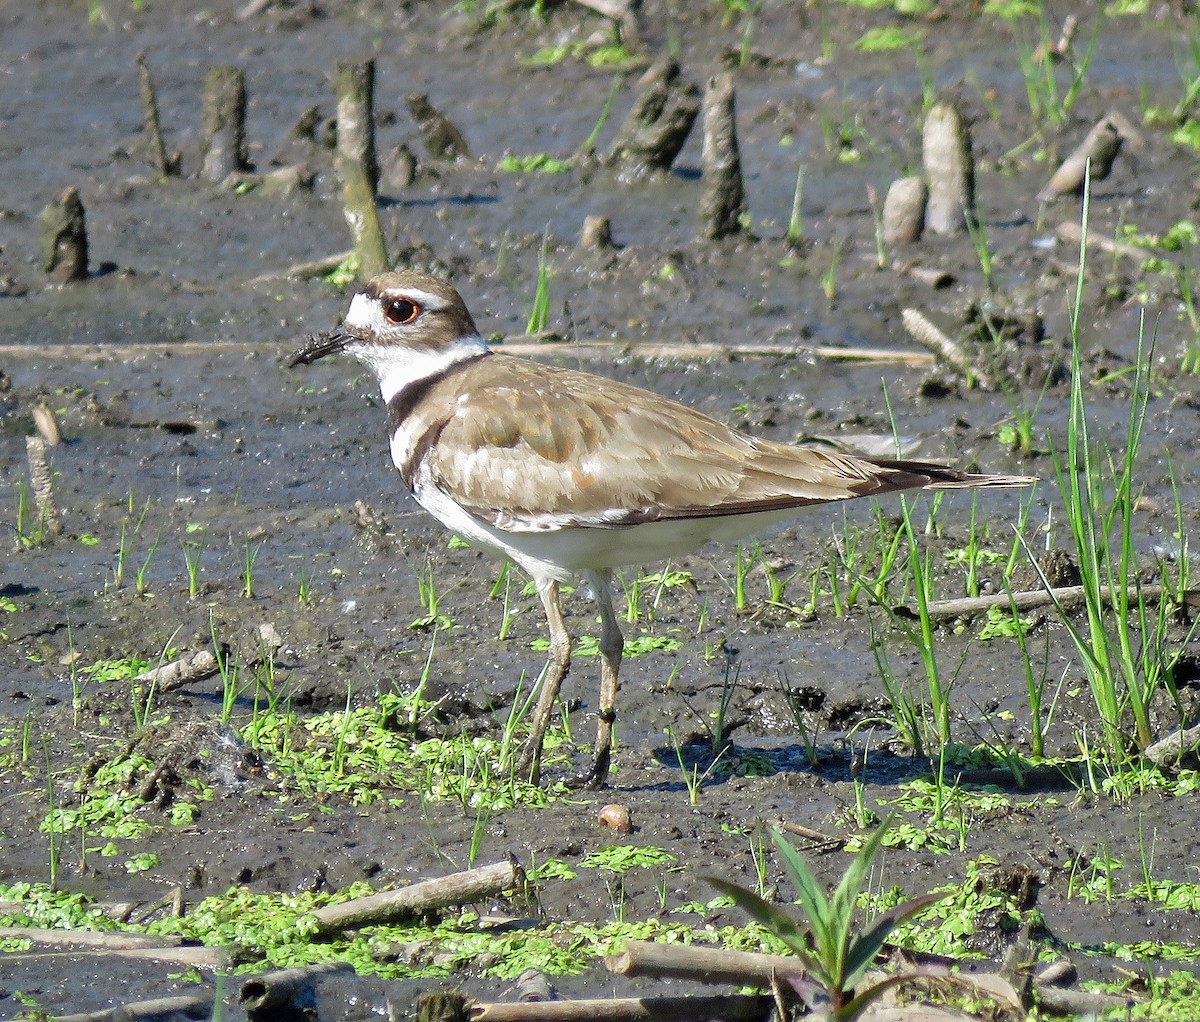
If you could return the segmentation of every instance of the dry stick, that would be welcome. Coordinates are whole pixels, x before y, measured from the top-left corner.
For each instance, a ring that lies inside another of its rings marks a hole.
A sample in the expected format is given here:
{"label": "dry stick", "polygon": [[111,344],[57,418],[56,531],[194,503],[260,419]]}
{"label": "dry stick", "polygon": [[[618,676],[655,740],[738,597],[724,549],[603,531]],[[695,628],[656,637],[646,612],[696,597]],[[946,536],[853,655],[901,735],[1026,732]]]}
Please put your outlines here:
{"label": "dry stick", "polygon": [[359,278],[365,280],[389,270],[390,263],[375,203],[375,197],[365,170],[362,166],[339,155],[337,162],[338,173],[342,183],[343,211],[354,239],[354,248],[357,258]]}
{"label": "dry stick", "polygon": [[157,1019],[166,1020],[177,1019],[181,1016],[191,1019],[204,1019],[210,1017],[213,1004],[213,994],[186,994],[131,1003],[94,1011],[54,1017],[55,1022],[152,1022]]}
{"label": "dry stick", "polygon": [[27,436],[26,440],[27,458],[30,472],[31,488],[34,496],[38,519],[45,531],[51,535],[61,535],[63,528],[53,497],[53,476],[46,457],[46,442],[41,436]]}
{"label": "dry stick", "polygon": [[336,70],[334,86],[337,103],[336,119],[337,127],[337,151],[340,159],[346,159],[362,168],[373,200],[377,193],[379,174],[375,140],[374,111],[375,67],[374,60],[369,59],[361,62],[339,61]]}
{"label": "dry stick", "polygon": [[212,650],[202,649],[176,660],[142,672],[132,680],[137,683],[155,685],[159,694],[165,693],[194,681],[212,676],[219,672],[219,663]]}
{"label": "dry stick", "polygon": [[1104,117],[1094,126],[1076,149],[1069,154],[1037,196],[1039,201],[1044,202],[1066,195],[1077,195],[1081,193],[1086,176],[1094,181],[1106,179],[1124,140],[1116,123],[1108,117]]}
{"label": "dry stick", "polygon": [[86,280],[88,275],[88,241],[84,208],[77,189],[69,186],[55,200],[44,207],[38,217],[42,269],[50,275],[52,281],[62,284]]}
{"label": "dry stick", "polygon": [[902,310],[902,323],[911,336],[940,358],[962,373],[970,383],[972,381],[984,390],[992,390],[992,385],[988,377],[977,369],[971,362],[962,347],[920,312],[911,308]]}
{"label": "dry stick", "polygon": [[531,1003],[549,1001],[556,999],[556,991],[548,976],[538,969],[530,967],[523,972],[517,979],[512,989],[516,996],[516,1000],[523,1003]]}
{"label": "dry stick", "polygon": [[716,1018],[732,1022],[764,1022],[775,1006],[775,1000],[769,995],[725,995],[686,997],[657,997],[521,1003],[475,1003],[470,1010],[470,1018],[476,1022],[627,1022],[683,1022],[687,1020]]}
{"label": "dry stick", "polygon": [[[117,921],[138,924],[145,923],[152,917],[165,910],[168,917],[181,918],[184,913],[184,902],[183,887],[175,886],[161,897],[147,903],[98,903],[96,907],[104,910],[105,914]],[[149,801],[153,793],[145,797],[142,801]],[[160,773],[161,766],[153,772]]]}
{"label": "dry stick", "polygon": [[897,364],[909,366],[931,366],[934,361],[933,356],[925,352],[894,350],[878,348],[846,348],[799,343],[784,345],[765,343],[759,344],[725,345],[701,343],[689,344],[630,344],[595,342],[558,342],[550,344],[526,341],[527,335],[519,335],[510,340],[506,337],[500,349],[507,353],[523,355],[543,355],[560,352],[579,357],[611,358],[615,348],[624,354],[645,358],[716,359],[738,356],[794,357],[799,351],[820,358],[867,364]]}
{"label": "dry stick", "polygon": [[123,958],[155,961],[182,966],[213,970],[225,967],[227,959],[221,950],[200,946],[184,946],[176,939],[147,937],[143,935],[89,931],[69,931],[28,927],[0,927],[0,938],[23,938],[55,948],[50,954],[60,955],[67,951],[73,955],[118,955]]}
{"label": "dry stick", "polygon": [[622,179],[626,181],[634,180],[650,172],[668,170],[684,145],[700,111],[700,91],[694,83],[681,79],[678,62],[668,55],[657,60],[640,78],[641,89],[618,131],[607,161],[619,168]]}
{"label": "dry stick", "polygon": [[[1008,608],[1013,605],[1019,611],[1056,604],[1066,607],[1081,603],[1088,593],[1084,586],[1069,586],[1012,593],[1002,593],[932,602],[927,607],[930,617],[944,619],[972,616],[985,613],[994,607]],[[1150,603],[1165,599],[1173,599],[1179,594],[1174,588],[1152,583],[1129,591]],[[1187,606],[1200,606],[1200,590],[1187,590],[1181,596]],[[1106,585],[1099,588],[1100,598],[1109,603],[1120,590]],[[917,608],[905,605],[896,608],[896,613],[916,618]]]}
{"label": "dry stick", "polygon": [[62,443],[62,437],[54,411],[43,403],[37,403],[32,410],[32,417],[38,433],[48,446],[54,447]]}
{"label": "dry stick", "polygon": [[0,928],[0,938],[22,938],[64,949],[85,948],[91,950],[124,951],[138,949],[172,949],[182,947],[182,938],[144,935],[130,933],[30,927],[6,926]]}
{"label": "dry stick", "polygon": [[625,942],[625,952],[604,956],[605,965],[610,972],[620,975],[683,979],[710,983],[725,982],[768,986],[774,977],[804,977],[808,974],[799,958],[676,944],[664,944],[631,940]]}
{"label": "dry stick", "polygon": [[367,279],[388,270],[390,265],[376,207],[379,172],[374,141],[374,62],[370,60],[359,63],[339,62],[335,79],[338,131],[337,171],[341,180],[344,214],[352,232],[360,279]]}
{"label": "dry stick", "polygon": [[148,65],[146,53],[144,49],[137,54],[135,60],[138,71],[139,90],[143,111],[143,118],[146,146],[153,166],[162,177],[176,176],[180,173],[181,156],[178,152],[168,155],[162,132],[155,89]]}
{"label": "dry stick", "polygon": [[1065,17],[1058,41],[1051,46],[1044,42],[1038,46],[1032,55],[1032,60],[1036,63],[1040,64],[1048,60],[1067,60],[1079,25],[1078,17],[1073,13]]}
{"label": "dry stick", "polygon": [[817,851],[832,851],[844,847],[847,839],[843,837],[826,834],[808,827],[785,820],[779,820],[773,825],[777,829],[804,838],[814,844]]}
{"label": "dry stick", "polygon": [[245,136],[246,94],[244,71],[238,66],[220,65],[209,68],[203,94],[200,149],[202,158],[201,176],[208,181],[222,182],[231,174],[253,170],[248,157]]}
{"label": "dry stick", "polygon": [[92,949],[80,948],[50,950],[39,953],[23,952],[25,958],[44,958],[50,961],[61,960],[65,954],[75,959],[83,957],[101,959],[114,956],[124,959],[155,962],[166,965],[214,971],[228,969],[229,959],[217,949],[200,946],[186,946],[177,948],[133,948],[125,950]]}
{"label": "dry stick", "polygon": [[898,268],[898,271],[934,289],[940,289],[949,286],[954,283],[955,277],[951,272],[938,268],[922,266],[918,264],[911,264]]}
{"label": "dry stick", "polygon": [[316,259],[293,264],[279,271],[253,277],[246,283],[253,285],[273,281],[281,278],[292,277],[304,279],[326,276],[343,264],[354,254],[354,250],[348,250]]}
{"label": "dry stick", "polygon": [[1133,149],[1139,151],[1144,149],[1146,145],[1146,139],[1130,119],[1119,110],[1112,108],[1105,117],[1113,126],[1121,137],[1123,144],[1127,145]]}
{"label": "dry stick", "polygon": [[1078,969],[1070,959],[1064,958],[1059,958],[1046,965],[1034,978],[1034,983],[1041,986],[1066,987],[1078,980]]}
{"label": "dry stick", "polygon": [[352,971],[352,966],[344,962],[326,962],[290,969],[273,971],[248,978],[243,982],[239,994],[239,1005],[248,1012],[260,1012],[265,1011],[280,1012],[287,1008],[301,1013],[313,995],[316,980],[323,976],[340,972]]}
{"label": "dry stick", "polygon": [[1097,1017],[1101,1014],[1122,1008],[1128,1009],[1135,1002],[1132,998],[1095,991],[1083,991],[1038,985],[1037,990],[1039,1006],[1054,1014],[1072,1017]]}
{"label": "dry stick", "polygon": [[[1143,259],[1147,256],[1148,250],[1142,247],[1121,243],[1110,237],[1095,231],[1089,227],[1086,238],[1088,246],[1106,253]],[[1083,241],[1084,235],[1080,224],[1065,220],[1056,229],[1056,236],[1062,241],[1070,245],[1077,246]]]}
{"label": "dry stick", "polygon": [[[799,352],[818,358],[860,363],[865,366],[892,364],[920,367],[931,366],[935,358],[929,352],[875,348],[846,348],[794,342],[788,345],[766,343],[737,345],[697,344],[632,344],[617,342],[508,343],[506,339],[500,349],[509,353],[527,355],[569,354],[581,358],[612,358],[614,351],[636,357],[693,360],[727,359],[732,356],[761,357],[793,357]],[[11,359],[21,357],[87,359],[129,358],[165,352],[184,357],[222,352],[272,351],[274,343],[214,340],[202,342],[164,342],[118,343],[90,346],[69,344],[27,345],[0,345],[0,355]]]}
{"label": "dry stick", "polygon": [[711,77],[708,81],[703,104],[703,134],[701,188],[697,217],[697,237],[701,240],[716,240],[738,232],[742,227],[741,221],[746,209],[736,129],[734,82],[731,73],[723,72]]}
{"label": "dry stick", "polygon": [[405,888],[379,893],[317,910],[310,915],[317,922],[317,936],[325,936],[347,929],[391,921],[398,917],[425,914],[452,905],[458,905],[497,895],[520,886],[524,881],[524,874],[514,859],[418,883]]}
{"label": "dry stick", "polygon": [[1200,744],[1200,725],[1194,725],[1186,729],[1179,729],[1147,747],[1142,753],[1145,758],[1160,766],[1165,766],[1176,763],[1184,754],[1195,751]]}
{"label": "dry stick", "polygon": [[974,218],[975,201],[974,170],[970,138],[963,116],[956,106],[947,102],[937,102],[928,112],[923,133],[923,164],[929,192],[925,216],[925,226],[936,234],[951,235],[962,232]]}

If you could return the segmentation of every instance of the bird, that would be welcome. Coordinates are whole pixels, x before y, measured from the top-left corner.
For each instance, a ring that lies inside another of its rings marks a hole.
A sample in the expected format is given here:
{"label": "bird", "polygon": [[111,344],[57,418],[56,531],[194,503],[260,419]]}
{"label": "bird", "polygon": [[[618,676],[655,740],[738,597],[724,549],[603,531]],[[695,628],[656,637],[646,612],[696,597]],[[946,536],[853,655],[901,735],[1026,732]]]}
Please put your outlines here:
{"label": "bird", "polygon": [[342,351],[374,371],[386,408],[391,458],[403,483],[426,511],[468,543],[510,560],[532,578],[547,619],[550,652],[527,737],[515,766],[531,783],[540,784],[543,742],[556,698],[570,667],[572,643],[560,602],[560,586],[582,576],[598,605],[601,627],[597,735],[590,768],[569,783],[598,789],[608,782],[623,639],[614,609],[612,583],[614,569],[672,559],[713,541],[736,541],[807,507],[909,489],[1020,486],[1034,481],[1024,476],[973,474],[938,464],[857,456],[756,437],[680,402],[611,378],[504,354],[485,343],[459,291],[439,276],[396,270],[372,277],[354,295],[339,327],[312,335],[288,358],[288,366],[305,365]]}

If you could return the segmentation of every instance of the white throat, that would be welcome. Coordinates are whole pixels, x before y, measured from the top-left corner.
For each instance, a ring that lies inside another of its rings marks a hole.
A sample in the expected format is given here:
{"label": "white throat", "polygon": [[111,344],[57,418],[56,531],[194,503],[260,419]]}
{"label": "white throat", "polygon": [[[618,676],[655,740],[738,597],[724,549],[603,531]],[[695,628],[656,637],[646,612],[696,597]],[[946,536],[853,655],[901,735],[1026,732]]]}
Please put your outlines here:
{"label": "white throat", "polygon": [[382,398],[386,404],[401,391],[413,383],[442,375],[451,366],[488,350],[486,343],[478,334],[459,338],[447,347],[426,351],[403,348],[392,345],[349,345],[346,351],[369,366],[377,375]]}
{"label": "white throat", "polygon": [[[404,388],[418,381],[438,376],[456,363],[489,350],[486,342],[476,332],[447,340],[445,344],[413,347],[405,345],[401,336],[392,342],[362,340],[347,345],[345,351],[372,369],[377,376],[383,401],[388,402]],[[360,294],[354,297],[344,323],[351,330],[360,329],[365,337],[376,338],[395,335],[397,328],[385,320],[378,302]]]}

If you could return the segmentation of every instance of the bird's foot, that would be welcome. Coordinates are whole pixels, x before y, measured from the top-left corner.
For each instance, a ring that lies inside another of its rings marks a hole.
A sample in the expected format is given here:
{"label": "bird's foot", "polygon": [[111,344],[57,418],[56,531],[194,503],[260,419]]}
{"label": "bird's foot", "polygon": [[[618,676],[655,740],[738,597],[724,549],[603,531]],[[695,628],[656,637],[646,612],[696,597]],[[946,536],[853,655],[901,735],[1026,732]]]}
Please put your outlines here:
{"label": "bird's foot", "polygon": [[565,778],[563,783],[571,790],[598,790],[606,786],[606,777],[597,775],[593,768],[584,773]]}
{"label": "bird's foot", "polygon": [[592,765],[586,772],[567,779],[565,782],[568,787],[574,789],[580,789],[597,790],[606,787],[610,761],[610,753],[606,748],[597,756]]}

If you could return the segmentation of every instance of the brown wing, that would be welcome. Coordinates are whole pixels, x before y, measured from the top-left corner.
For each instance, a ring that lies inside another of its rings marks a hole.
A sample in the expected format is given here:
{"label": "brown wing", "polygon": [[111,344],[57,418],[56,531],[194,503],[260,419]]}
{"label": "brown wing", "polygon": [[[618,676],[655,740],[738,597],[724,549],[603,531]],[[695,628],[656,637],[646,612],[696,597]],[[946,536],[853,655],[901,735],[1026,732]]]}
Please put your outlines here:
{"label": "brown wing", "polygon": [[497,354],[483,359],[455,377],[444,393],[432,392],[422,411],[421,475],[483,521],[516,532],[576,525],[617,528],[662,519],[738,514],[795,507],[926,485],[986,485],[1008,477],[974,476],[923,463],[873,461],[753,438],[689,407],[632,386],[582,372],[556,368]]}

